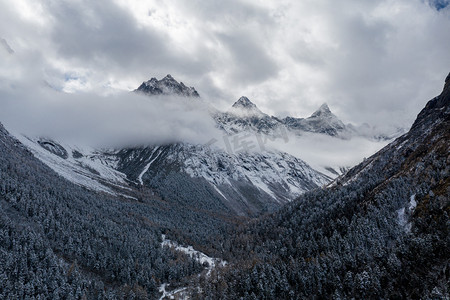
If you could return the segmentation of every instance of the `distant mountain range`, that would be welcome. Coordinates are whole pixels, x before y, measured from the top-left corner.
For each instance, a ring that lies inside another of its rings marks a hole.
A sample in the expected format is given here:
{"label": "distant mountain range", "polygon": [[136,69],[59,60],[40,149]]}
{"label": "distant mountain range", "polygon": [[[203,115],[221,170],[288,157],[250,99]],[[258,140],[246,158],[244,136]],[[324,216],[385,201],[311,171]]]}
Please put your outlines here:
{"label": "distant mountain range", "polygon": [[[295,134],[300,135],[305,132],[310,133],[318,133],[345,139],[350,139],[351,137],[358,136],[376,140],[390,140],[405,133],[405,129],[399,128],[392,132],[382,132],[371,126],[366,123],[361,125],[345,124],[332,112],[326,103],[322,104],[312,115],[306,118],[300,118],[288,116],[282,119],[267,114],[261,111],[249,98],[242,96],[235,102],[227,112],[222,112],[216,111],[213,116],[217,123],[218,127],[224,130],[229,134],[245,131],[249,131],[271,135],[280,135],[280,129],[284,129]],[[181,82],[176,81],[170,74],[160,80],[153,78],[143,83],[134,91],[149,96],[162,95],[172,95],[196,98],[200,96],[194,87],[187,87]]]}
{"label": "distant mountain range", "polygon": [[[269,138],[287,142],[288,135],[300,136],[305,133],[322,134],[338,138],[347,139],[353,135],[359,135],[358,131],[344,124],[332,113],[327,105],[323,105],[309,117],[304,119],[289,117],[281,119],[265,114],[246,97],[242,97],[226,112],[212,111],[212,117],[216,122],[218,128],[224,132],[225,149],[216,147],[213,140],[211,144],[197,145],[182,143],[108,150],[93,149],[79,145],[69,145],[47,138],[17,136],[40,159],[61,175],[75,183],[97,191],[134,198],[138,187],[144,185],[152,189],[161,196],[187,201],[194,195],[223,204],[238,215],[253,215],[265,211],[271,211],[290,201],[305,192],[328,184],[334,176],[341,174],[346,169],[326,167],[327,176],[316,170],[300,158],[272,149],[265,149],[264,140]],[[160,80],[153,78],[143,83],[134,91],[142,95],[163,97],[172,95],[193,99],[201,97],[196,90],[176,81],[170,74]]]}
{"label": "distant mountain range", "polygon": [[406,131],[400,128],[394,132],[388,133],[381,133],[374,128],[367,124],[360,125],[344,124],[330,109],[326,103],[322,104],[312,115],[306,118],[286,117],[282,119],[265,114],[252,102],[248,98],[243,96],[233,104],[230,110],[226,112],[217,112],[214,117],[219,127],[230,134],[246,131],[251,131],[268,135],[281,137],[280,134],[286,131],[295,135],[300,136],[305,133],[315,133],[322,134],[343,139],[350,139],[353,137],[362,137],[374,140],[390,140],[404,133]]}

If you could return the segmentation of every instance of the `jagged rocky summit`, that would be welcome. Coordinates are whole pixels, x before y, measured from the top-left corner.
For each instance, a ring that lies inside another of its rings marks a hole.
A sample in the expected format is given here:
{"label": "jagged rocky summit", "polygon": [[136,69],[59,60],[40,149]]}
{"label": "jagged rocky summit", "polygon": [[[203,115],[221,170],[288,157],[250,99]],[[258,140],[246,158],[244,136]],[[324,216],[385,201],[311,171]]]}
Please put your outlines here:
{"label": "jagged rocky summit", "polygon": [[169,73],[167,76],[160,80],[158,80],[154,77],[147,81],[142,83],[135,91],[148,95],[175,95],[187,97],[200,97],[199,93],[195,89],[194,87],[190,87],[186,86],[183,82],[179,82],[174,79]]}

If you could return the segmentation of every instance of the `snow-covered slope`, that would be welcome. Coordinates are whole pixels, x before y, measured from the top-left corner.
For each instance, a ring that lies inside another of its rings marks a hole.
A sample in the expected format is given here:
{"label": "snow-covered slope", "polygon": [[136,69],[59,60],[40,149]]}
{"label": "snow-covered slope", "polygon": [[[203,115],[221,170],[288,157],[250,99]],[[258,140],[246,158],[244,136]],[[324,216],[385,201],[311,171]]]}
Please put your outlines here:
{"label": "snow-covered slope", "polygon": [[[303,161],[286,153],[275,151],[229,153],[225,150],[203,145],[195,145],[182,143],[158,146],[110,150],[101,150],[64,144],[48,139],[31,139],[17,134],[18,139],[38,158],[66,179],[92,190],[133,198],[140,186],[145,185],[166,198],[175,198],[188,202],[191,197],[204,198],[208,203],[213,202],[221,203],[237,214],[254,214],[264,210],[270,210],[293,199],[302,193],[329,183],[331,179],[313,169]],[[195,192],[188,191],[195,188]]]}
{"label": "snow-covered slope", "polygon": [[23,144],[39,159],[55,171],[61,176],[74,183],[92,190],[129,197],[128,193],[130,189],[126,179],[126,175],[120,172],[115,169],[117,162],[115,157],[107,154],[105,152],[86,147],[63,145],[49,139],[32,139],[16,133],[15,137]]}
{"label": "snow-covered slope", "polygon": [[[303,161],[286,153],[275,151],[229,153],[225,150],[202,145],[195,145],[184,143],[163,146],[129,149],[124,149],[116,153],[119,161],[118,169],[127,175],[129,180],[150,186],[156,189],[173,188],[171,178],[177,176],[177,184],[181,186],[185,184],[190,186],[199,185],[197,190],[204,189],[207,196],[222,202],[238,213],[254,213],[261,209],[286,203],[302,193],[327,184],[330,178],[316,171]],[[184,194],[188,187],[184,189],[180,187],[181,198],[185,198]]]}

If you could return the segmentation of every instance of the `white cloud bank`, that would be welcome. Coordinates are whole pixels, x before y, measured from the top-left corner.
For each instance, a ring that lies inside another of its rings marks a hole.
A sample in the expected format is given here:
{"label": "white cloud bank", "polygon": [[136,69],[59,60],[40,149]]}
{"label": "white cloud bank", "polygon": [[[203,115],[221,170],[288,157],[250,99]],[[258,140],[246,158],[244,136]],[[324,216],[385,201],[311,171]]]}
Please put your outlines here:
{"label": "white cloud bank", "polygon": [[363,159],[369,157],[386,145],[389,141],[381,141],[371,140],[360,137],[354,137],[349,140],[345,140],[321,134],[315,134],[305,133],[300,137],[291,136],[284,142],[278,139],[273,141],[268,140],[266,147],[278,150],[283,151],[300,158],[309,164],[314,168],[332,177],[336,177],[326,169],[331,167],[337,172],[341,172],[339,168],[349,168],[354,166],[363,161]]}
{"label": "white cloud bank", "polygon": [[154,145],[181,141],[199,144],[207,143],[212,137],[220,135],[203,102],[190,99],[173,97],[148,97],[129,92],[125,92],[107,96],[100,96],[92,93],[70,94],[57,92],[45,86],[35,87],[31,90],[24,87],[19,92],[15,87],[8,92],[0,91],[0,96],[2,100],[2,108],[0,112],[0,118],[7,128],[21,134],[33,137],[43,136],[73,144],[79,144],[103,148],[111,148],[125,146],[139,146]]}

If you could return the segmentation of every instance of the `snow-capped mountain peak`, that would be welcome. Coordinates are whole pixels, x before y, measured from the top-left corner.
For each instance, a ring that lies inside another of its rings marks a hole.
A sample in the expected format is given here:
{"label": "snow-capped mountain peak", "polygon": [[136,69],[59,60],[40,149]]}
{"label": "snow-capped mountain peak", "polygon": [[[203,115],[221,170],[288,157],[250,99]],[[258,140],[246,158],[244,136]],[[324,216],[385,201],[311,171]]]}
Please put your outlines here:
{"label": "snow-capped mountain peak", "polygon": [[327,104],[328,103],[323,103],[318,110],[317,110],[311,115],[311,119],[313,117],[317,118],[318,117],[322,117],[326,116],[326,117],[330,116],[334,116],[334,115],[331,111]]}
{"label": "snow-capped mountain peak", "polygon": [[258,107],[246,97],[245,96],[241,96],[232,106],[232,107],[237,108],[250,109],[254,109]]}
{"label": "snow-capped mountain peak", "polygon": [[159,80],[154,77],[147,81],[142,83],[135,91],[138,92],[143,93],[147,95],[175,95],[187,97],[199,97],[198,93],[194,87],[187,87],[183,82],[179,82],[174,79],[169,73],[163,79]]}
{"label": "snow-capped mountain peak", "polygon": [[176,80],[171,76],[173,75],[167,74],[162,80],[162,81],[166,80],[167,81],[175,81],[176,83]]}
{"label": "snow-capped mountain peak", "polygon": [[337,136],[341,133],[346,130],[346,125],[335,115],[331,111],[326,103],[324,103],[311,116],[305,119],[301,118],[286,117],[283,121],[286,126],[292,130],[297,130],[309,132],[319,133],[326,134],[332,136]]}
{"label": "snow-capped mountain peak", "polygon": [[262,111],[260,111],[258,107],[246,97],[245,96],[241,96],[232,106],[231,110],[230,111],[231,113],[243,116],[251,116],[256,115],[260,116],[265,115]]}

